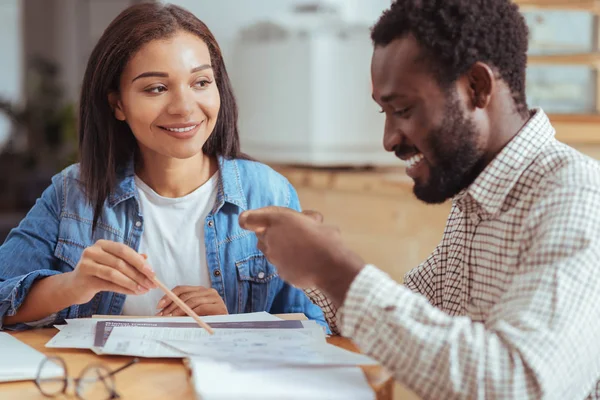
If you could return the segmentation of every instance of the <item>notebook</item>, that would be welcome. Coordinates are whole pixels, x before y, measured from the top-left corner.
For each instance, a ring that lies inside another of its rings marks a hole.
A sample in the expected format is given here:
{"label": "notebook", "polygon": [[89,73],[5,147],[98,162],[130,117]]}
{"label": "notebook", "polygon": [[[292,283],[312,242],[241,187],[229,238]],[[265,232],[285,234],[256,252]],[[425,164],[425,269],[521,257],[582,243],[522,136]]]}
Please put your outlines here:
{"label": "notebook", "polygon": [[0,332],[0,352],[3,360],[11,360],[7,362],[0,363],[0,382],[4,382],[30,380],[35,380],[41,361],[47,356],[15,338],[9,334],[4,332]]}
{"label": "notebook", "polygon": [[303,400],[307,399],[316,400],[375,400],[375,394],[368,383],[360,367],[282,367],[268,368],[257,366],[242,368],[223,362],[191,357],[186,360],[186,366],[190,369],[192,382],[198,400],[229,400],[242,398],[248,400]]}

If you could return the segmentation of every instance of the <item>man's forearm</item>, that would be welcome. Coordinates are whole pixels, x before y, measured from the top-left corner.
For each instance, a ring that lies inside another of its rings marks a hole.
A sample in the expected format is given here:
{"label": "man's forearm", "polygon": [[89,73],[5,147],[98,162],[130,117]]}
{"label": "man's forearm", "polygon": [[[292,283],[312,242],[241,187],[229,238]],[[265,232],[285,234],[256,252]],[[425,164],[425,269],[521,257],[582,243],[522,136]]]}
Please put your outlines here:
{"label": "man's forearm", "polygon": [[[384,273],[372,266],[367,266],[356,279],[346,297],[341,318],[343,335],[352,339],[362,351],[380,362],[393,373],[396,379],[424,399],[455,398],[505,398],[536,399],[556,393],[569,395],[557,398],[584,398],[597,378],[593,367],[600,344],[591,344],[587,358],[577,357],[576,362],[590,367],[581,369],[580,365],[545,360],[565,360],[564,353],[580,353],[574,340],[551,330],[543,314],[536,319],[527,315],[528,322],[499,321],[490,327],[464,316],[454,317],[434,307],[422,296],[395,282]],[[536,327],[542,331],[521,328],[524,326]],[[577,376],[569,373],[577,367]]]}
{"label": "man's forearm", "polygon": [[65,273],[47,277],[36,281],[31,287],[23,302],[14,316],[7,316],[3,319],[5,325],[30,322],[39,320],[64,309],[74,304],[74,296],[69,281],[70,277],[69,273]]}
{"label": "man's forearm", "polygon": [[365,263],[359,256],[346,249],[343,253],[338,254],[332,262],[328,270],[323,272],[318,278],[317,287],[327,295],[336,308],[341,307],[344,302],[347,293],[352,283],[356,277],[364,267]]}

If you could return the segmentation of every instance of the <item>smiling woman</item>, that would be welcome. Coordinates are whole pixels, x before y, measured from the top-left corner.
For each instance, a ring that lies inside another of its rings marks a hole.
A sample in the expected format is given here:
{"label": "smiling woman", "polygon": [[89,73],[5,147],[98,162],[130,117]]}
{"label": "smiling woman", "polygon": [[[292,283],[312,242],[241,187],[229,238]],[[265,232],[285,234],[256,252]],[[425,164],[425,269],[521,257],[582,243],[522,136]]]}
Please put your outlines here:
{"label": "smiling woman", "polygon": [[218,44],[205,24],[181,7],[146,2],[126,9],[109,25],[90,56],[82,86],[79,121],[80,162],[59,173],[31,211],[0,248],[0,329],[50,325],[64,318],[88,317],[94,314],[161,315],[183,315],[182,311],[161,294],[151,279],[156,276],[199,315],[266,311],[274,313],[302,313],[326,326],[323,312],[300,290],[285,284],[257,247],[256,236],[239,228],[238,217],[244,210],[271,205],[300,209],[296,191],[285,178],[266,166],[248,159],[240,151],[237,124],[237,107]]}

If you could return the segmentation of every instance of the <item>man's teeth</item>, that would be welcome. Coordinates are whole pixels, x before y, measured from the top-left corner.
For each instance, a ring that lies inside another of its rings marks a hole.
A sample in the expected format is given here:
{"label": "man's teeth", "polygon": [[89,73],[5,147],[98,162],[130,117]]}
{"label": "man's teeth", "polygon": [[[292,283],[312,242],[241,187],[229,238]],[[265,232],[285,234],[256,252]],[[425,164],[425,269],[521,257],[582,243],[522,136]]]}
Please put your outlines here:
{"label": "man's teeth", "polygon": [[406,160],[407,168],[412,168],[422,160],[424,159],[424,156],[420,153],[419,153]]}
{"label": "man's teeth", "polygon": [[187,132],[193,130],[198,125],[194,125],[192,126],[191,126],[183,128],[164,128],[167,130],[174,132]]}

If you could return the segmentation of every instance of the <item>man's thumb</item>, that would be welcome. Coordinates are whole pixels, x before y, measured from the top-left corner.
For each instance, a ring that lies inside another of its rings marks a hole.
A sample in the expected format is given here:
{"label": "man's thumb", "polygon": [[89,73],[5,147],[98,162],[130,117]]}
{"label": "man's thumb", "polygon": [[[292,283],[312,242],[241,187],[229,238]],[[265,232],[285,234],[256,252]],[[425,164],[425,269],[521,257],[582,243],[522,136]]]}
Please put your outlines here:
{"label": "man's thumb", "polygon": [[302,213],[303,214],[309,217],[315,221],[319,223],[322,223],[324,220],[324,218],[322,214],[317,211],[311,210],[303,210]]}

